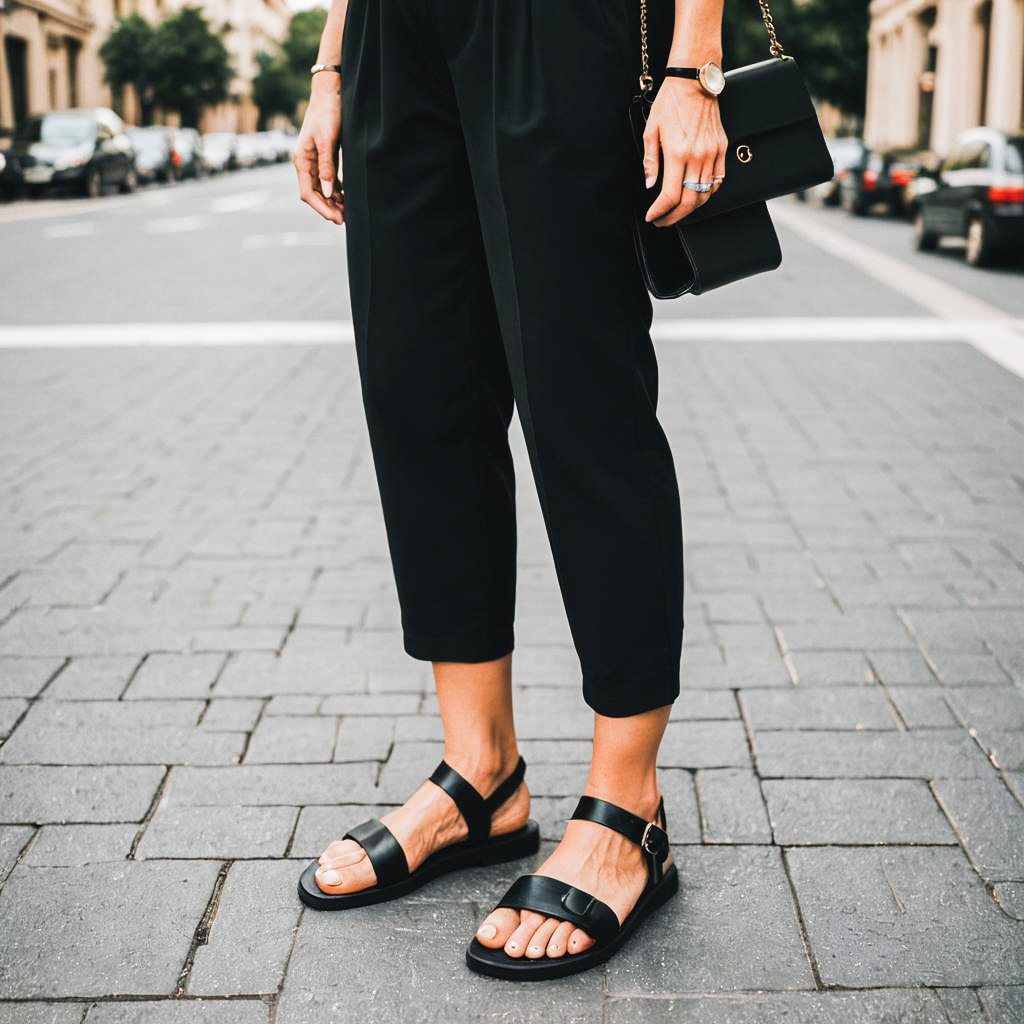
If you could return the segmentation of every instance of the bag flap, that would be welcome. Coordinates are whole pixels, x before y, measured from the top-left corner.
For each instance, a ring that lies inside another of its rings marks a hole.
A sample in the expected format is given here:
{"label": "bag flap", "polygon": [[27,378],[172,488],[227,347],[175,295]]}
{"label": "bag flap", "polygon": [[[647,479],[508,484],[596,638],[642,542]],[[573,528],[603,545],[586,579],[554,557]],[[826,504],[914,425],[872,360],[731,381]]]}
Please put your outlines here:
{"label": "bag flap", "polygon": [[726,85],[719,97],[719,105],[723,126],[731,141],[738,142],[745,138],[808,119],[816,119],[816,112],[803,77],[795,60],[771,58],[765,61],[726,72]]}

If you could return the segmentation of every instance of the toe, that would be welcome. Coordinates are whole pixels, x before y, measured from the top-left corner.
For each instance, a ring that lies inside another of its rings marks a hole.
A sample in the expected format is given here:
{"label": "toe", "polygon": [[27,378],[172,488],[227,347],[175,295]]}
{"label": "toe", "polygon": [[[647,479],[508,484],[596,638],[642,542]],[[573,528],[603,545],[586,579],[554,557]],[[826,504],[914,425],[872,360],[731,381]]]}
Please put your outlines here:
{"label": "toe", "polygon": [[346,854],[357,854],[363,849],[353,840],[339,840],[331,843],[319,857],[318,862],[323,866],[327,861],[335,859]]}
{"label": "toe", "polygon": [[504,946],[505,951],[509,956],[516,957],[523,956],[530,941],[535,932],[545,920],[545,916],[529,910],[523,910],[520,915],[520,923]]}
{"label": "toe", "polygon": [[574,929],[569,938],[567,948],[570,954],[580,953],[589,948],[594,944],[593,939],[580,929]]}
{"label": "toe", "polygon": [[546,952],[548,957],[552,957],[556,958],[565,955],[569,938],[572,933],[576,930],[574,926],[571,922],[559,922],[549,940]]}
{"label": "toe", "polygon": [[372,865],[366,857],[353,864],[344,868],[330,867],[321,867],[316,871],[315,876],[317,884],[323,891],[334,894],[348,893],[359,891],[375,884],[376,878]]}
{"label": "toe", "polygon": [[525,952],[526,958],[537,959],[545,956],[547,946],[552,935],[560,923],[557,918],[548,918],[539,926],[530,940]]}
{"label": "toe", "polygon": [[488,916],[477,930],[476,937],[484,946],[494,949],[502,947],[520,924],[520,915],[518,911],[508,908],[499,908]]}

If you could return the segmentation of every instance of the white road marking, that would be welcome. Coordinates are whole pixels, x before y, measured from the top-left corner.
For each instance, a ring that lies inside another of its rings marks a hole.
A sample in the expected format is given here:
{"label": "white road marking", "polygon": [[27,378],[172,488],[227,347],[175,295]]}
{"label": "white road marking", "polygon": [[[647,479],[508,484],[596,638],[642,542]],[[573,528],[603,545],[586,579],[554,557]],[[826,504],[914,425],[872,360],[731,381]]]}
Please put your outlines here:
{"label": "white road marking", "polygon": [[328,232],[323,231],[315,232],[306,232],[291,231],[279,233],[246,235],[242,239],[242,249],[251,250],[274,248],[291,248],[307,246],[329,246],[335,244],[335,237]]}
{"label": "white road marking", "polygon": [[353,340],[352,323],[346,321],[298,321],[145,323],[71,324],[0,326],[0,347],[179,346],[217,346],[287,344],[350,344]]}
{"label": "white road marking", "polygon": [[96,231],[96,221],[86,221],[84,222],[73,222],[62,224],[46,225],[43,230],[44,236],[50,238],[67,238],[92,236]]}
{"label": "white road marking", "polygon": [[224,195],[213,200],[210,204],[210,211],[214,213],[228,213],[251,209],[266,204],[272,194],[266,188],[242,193]]}
{"label": "white road marking", "polygon": [[199,230],[206,226],[206,219],[201,215],[185,215],[178,217],[159,218],[147,221],[142,226],[147,233],[162,234],[181,233]]}

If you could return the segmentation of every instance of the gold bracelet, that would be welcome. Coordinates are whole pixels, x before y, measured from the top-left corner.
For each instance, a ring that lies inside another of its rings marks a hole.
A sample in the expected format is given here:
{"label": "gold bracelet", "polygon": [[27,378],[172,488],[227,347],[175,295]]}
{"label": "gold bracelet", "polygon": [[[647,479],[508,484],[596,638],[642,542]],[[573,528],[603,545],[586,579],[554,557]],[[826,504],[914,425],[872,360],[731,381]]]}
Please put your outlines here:
{"label": "gold bracelet", "polygon": [[332,64],[316,63],[311,66],[310,71],[311,75],[323,71],[331,71],[340,74],[341,72],[341,64]]}

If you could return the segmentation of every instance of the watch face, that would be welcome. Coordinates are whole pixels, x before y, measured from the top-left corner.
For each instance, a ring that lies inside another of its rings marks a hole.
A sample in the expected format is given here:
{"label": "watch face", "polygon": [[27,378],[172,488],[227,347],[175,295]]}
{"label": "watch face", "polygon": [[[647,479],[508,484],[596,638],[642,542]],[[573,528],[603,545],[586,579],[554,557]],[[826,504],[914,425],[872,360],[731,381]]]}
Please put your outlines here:
{"label": "watch face", "polygon": [[725,82],[725,78],[721,68],[715,62],[708,62],[699,70],[699,76],[701,83],[707,91],[715,95],[721,93],[724,88]]}

